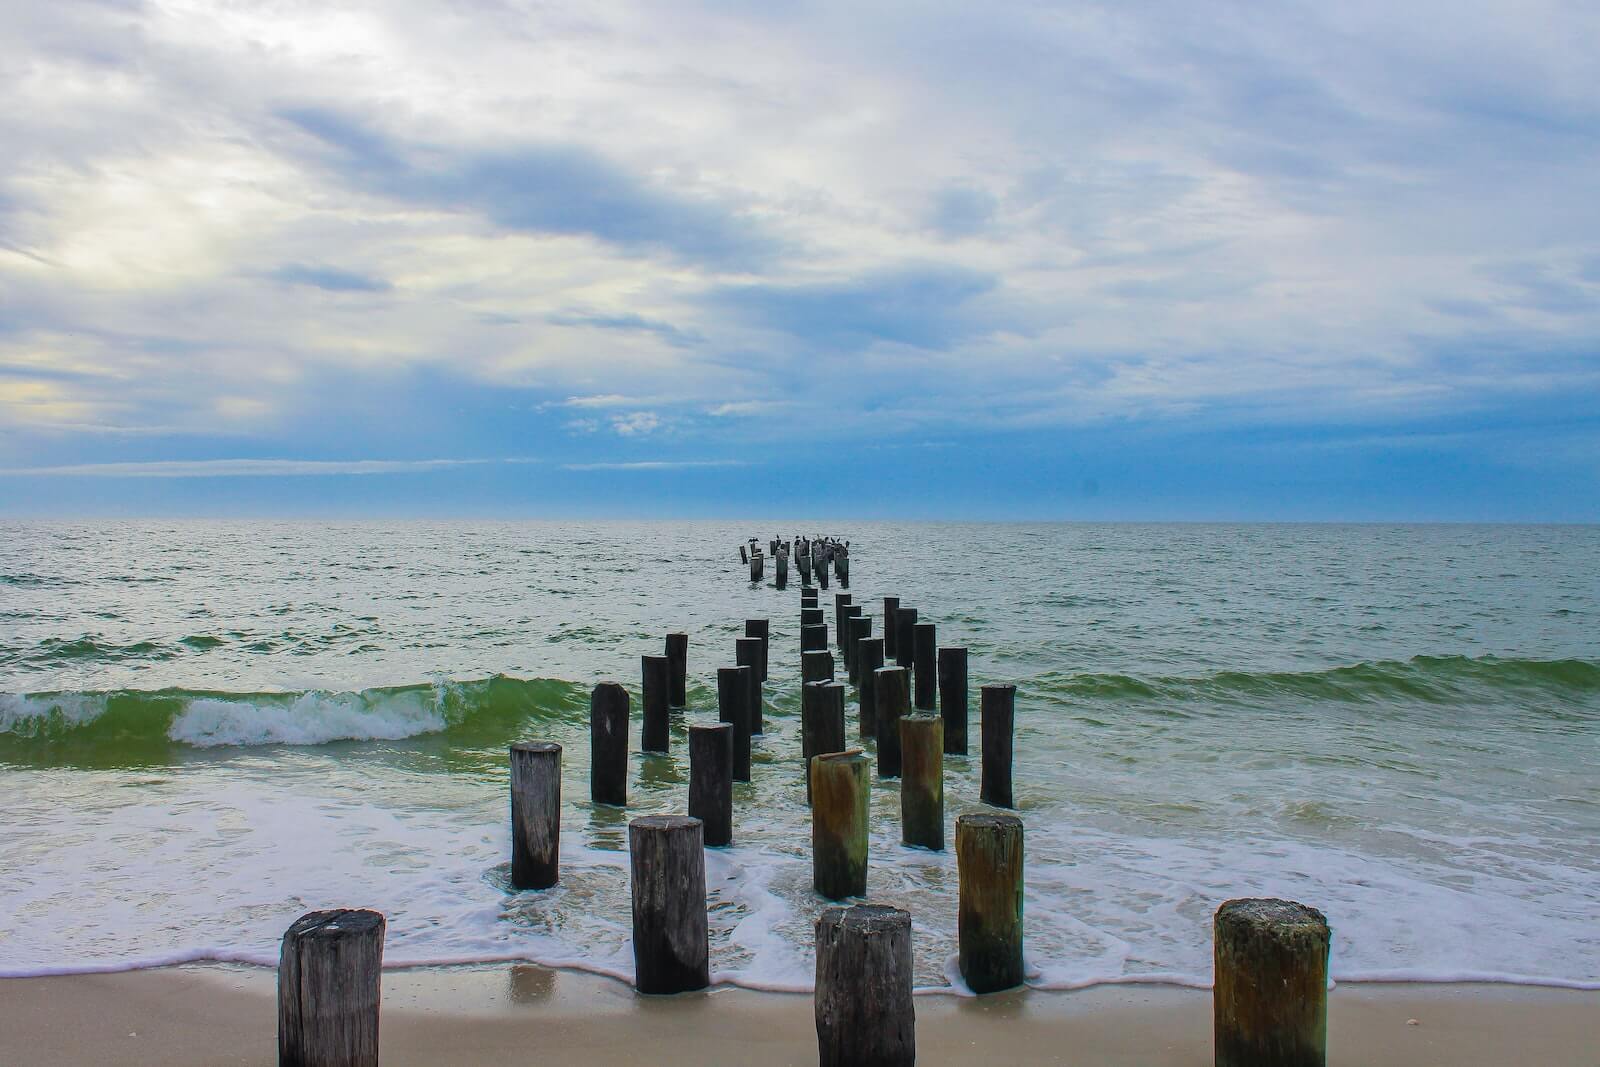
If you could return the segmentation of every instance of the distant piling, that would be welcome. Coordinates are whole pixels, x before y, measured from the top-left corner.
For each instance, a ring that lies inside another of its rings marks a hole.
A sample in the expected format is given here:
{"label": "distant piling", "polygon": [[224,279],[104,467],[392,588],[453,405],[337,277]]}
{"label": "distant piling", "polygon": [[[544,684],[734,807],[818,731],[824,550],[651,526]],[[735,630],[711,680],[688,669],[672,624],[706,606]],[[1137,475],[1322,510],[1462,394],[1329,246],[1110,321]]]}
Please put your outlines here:
{"label": "distant piling", "polygon": [[636,818],[629,825],[630,868],[635,985],[642,994],[670,994],[701,989],[709,985],[709,950],[702,820],[685,816],[659,815]]}
{"label": "distant piling", "polygon": [[820,1067],[912,1067],[916,1061],[911,915],[906,911],[882,905],[864,904],[826,909],[815,923],[816,963],[814,1005]]}
{"label": "distant piling", "polygon": [[860,605],[851,604],[845,606],[841,626],[840,648],[847,678],[851,675],[854,653],[854,644],[857,622],[870,620],[863,620],[863,610]]}
{"label": "distant piling", "polygon": [[914,649],[913,653],[915,674],[914,689],[914,704],[917,709],[930,711],[936,709],[937,693],[937,649],[936,624],[929,622],[918,622],[913,629]]}
{"label": "distant piling", "polygon": [[378,1067],[381,966],[386,922],[383,915],[373,910],[339,910],[309,912],[293,922],[282,937],[277,979],[278,1062],[281,1067]]}
{"label": "distant piling", "polygon": [[883,601],[883,625],[884,653],[887,661],[894,659],[896,655],[897,621],[897,613],[900,601],[898,597],[884,596]]}
{"label": "distant piling", "polygon": [[684,633],[668,633],[665,642],[665,654],[669,664],[669,707],[682,708],[687,706],[686,689],[686,672],[688,635]]}
{"label": "distant piling", "polygon": [[956,844],[959,890],[958,915],[958,968],[972,991],[980,994],[1012,988],[1023,982],[1023,825],[1016,816],[1000,814],[967,814],[956,819]]}
{"label": "distant piling", "polygon": [[1327,989],[1331,935],[1325,916],[1316,909],[1282,899],[1234,899],[1221,904],[1214,917],[1214,1067],[1324,1067],[1326,1060]]}
{"label": "distant piling", "polygon": [[847,637],[846,656],[847,668],[850,682],[859,688],[861,683],[861,646],[864,641],[870,638],[872,630],[872,619],[861,614],[861,608],[857,605],[850,620],[850,629]]}
{"label": "distant piling", "polygon": [[746,619],[745,624],[745,636],[757,638],[761,641],[761,650],[759,668],[760,680],[765,683],[768,679],[768,661],[770,649],[770,623],[768,619]]}
{"label": "distant piling", "polygon": [[944,723],[944,750],[946,754],[968,755],[968,655],[965,647],[939,648],[938,663],[939,707]]}
{"label": "distant piling", "polygon": [[687,814],[703,822],[703,842],[706,847],[723,847],[732,843],[732,784],[734,725],[720,722],[689,725],[690,779]]}
{"label": "distant piling", "polygon": [[669,717],[670,666],[667,656],[645,655],[641,657],[642,683],[642,712],[643,720],[641,746],[644,751],[666,753],[670,748]]}
{"label": "distant piling", "polygon": [[999,807],[1014,808],[1012,775],[1015,704],[1016,686],[1007,684],[984,685],[980,691],[980,709],[982,742],[980,798],[983,802]]}
{"label": "distant piling", "polygon": [[902,755],[900,741],[899,720],[910,711],[907,672],[902,666],[879,668],[875,673],[877,736],[877,771],[881,778],[899,778],[902,772]]}
{"label": "distant piling", "polygon": [[752,735],[764,734],[764,697],[761,668],[764,649],[764,642],[759,637],[742,637],[735,640],[736,664],[750,667],[749,723]]}
{"label": "distant piling", "polygon": [[559,873],[560,790],[562,745],[549,742],[522,742],[510,745],[510,796],[512,851],[511,882],[518,889],[545,889],[557,884]]}
{"label": "distant piling", "polygon": [[895,661],[897,665],[910,670],[914,667],[915,640],[914,633],[918,618],[918,609],[902,606],[896,609]]}
{"label": "distant piling", "polygon": [[845,608],[853,603],[851,594],[842,592],[834,594],[835,614],[834,643],[842,649],[845,637],[845,623],[846,615]]}
{"label": "distant piling", "polygon": [[732,776],[734,780],[746,782],[751,781],[751,728],[749,706],[751,685],[749,676],[752,668],[736,666],[719,668],[717,672],[719,719],[732,727]]}
{"label": "distant piling", "polygon": [[591,800],[595,803],[622,806],[626,805],[626,788],[628,769],[629,725],[630,700],[626,689],[620,683],[604,682],[595,686],[591,695],[590,723],[591,743]]}
{"label": "distant piling", "polygon": [[835,900],[865,895],[868,860],[869,794],[868,761],[858,750],[820,754],[810,761],[814,889],[822,896]]}

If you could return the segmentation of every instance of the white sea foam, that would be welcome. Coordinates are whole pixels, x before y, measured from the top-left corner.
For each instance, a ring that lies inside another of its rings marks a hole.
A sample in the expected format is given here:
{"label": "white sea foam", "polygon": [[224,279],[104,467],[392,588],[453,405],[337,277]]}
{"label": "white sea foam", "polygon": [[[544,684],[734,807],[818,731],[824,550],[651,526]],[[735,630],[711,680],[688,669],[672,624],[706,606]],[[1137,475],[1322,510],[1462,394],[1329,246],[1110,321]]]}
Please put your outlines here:
{"label": "white sea foam", "polygon": [[167,735],[173,740],[201,748],[276,744],[316,745],[338,740],[395,740],[443,730],[447,724],[434,692],[407,691],[383,694],[374,701],[363,694],[308,692],[287,703],[209,697],[192,699],[172,722]]}

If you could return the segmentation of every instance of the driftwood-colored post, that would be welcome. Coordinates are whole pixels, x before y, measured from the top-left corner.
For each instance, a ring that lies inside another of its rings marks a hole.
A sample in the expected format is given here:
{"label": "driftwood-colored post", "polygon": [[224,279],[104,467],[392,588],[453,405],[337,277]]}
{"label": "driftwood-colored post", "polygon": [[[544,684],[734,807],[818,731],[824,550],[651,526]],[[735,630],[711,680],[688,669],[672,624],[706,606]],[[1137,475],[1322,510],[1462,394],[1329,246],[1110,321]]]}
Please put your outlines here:
{"label": "driftwood-colored post", "polygon": [[770,648],[770,623],[768,619],[746,619],[745,624],[745,636],[757,638],[761,641],[761,651],[759,667],[760,679],[763,683],[768,680],[768,660]]}
{"label": "driftwood-colored post", "polygon": [[910,912],[883,905],[863,904],[826,909],[815,924],[816,959],[814,1009],[821,1067],[912,1067],[916,1060]]}
{"label": "driftwood-colored post", "polygon": [[702,822],[688,816],[660,815],[635,818],[629,825],[633,944],[636,969],[635,987],[642,994],[670,994],[705,988],[709,983],[708,955],[709,951]]}
{"label": "driftwood-colored post", "polygon": [[819,754],[810,761],[814,887],[820,895],[835,900],[865,895],[868,860],[869,790],[867,758],[858,750]]}
{"label": "driftwood-colored post", "polygon": [[943,721],[936,715],[915,714],[902,717],[899,724],[902,750],[901,810],[903,844],[939,851],[944,849],[943,758]]}
{"label": "driftwood-colored post", "polygon": [[895,660],[898,665],[909,670],[913,668],[915,647],[914,632],[918,615],[917,609],[902,606],[897,608],[895,617],[896,621]]}
{"label": "driftwood-colored post", "polygon": [[732,843],[732,770],[734,725],[719,722],[714,724],[694,724],[689,726],[690,779],[688,805],[688,814],[703,822],[703,842],[706,847],[722,847]]}
{"label": "driftwood-colored post", "polygon": [[896,666],[879,668],[875,673],[874,683],[876,700],[877,748],[877,769],[880,778],[899,778],[902,771],[902,754],[900,744],[899,720],[910,711],[906,668]]}
{"label": "driftwood-colored post", "polygon": [[764,734],[764,696],[762,685],[761,663],[763,650],[763,643],[760,638],[744,637],[736,639],[736,664],[751,667],[749,705],[748,710],[752,736]]}
{"label": "driftwood-colored post", "polygon": [[516,889],[545,889],[557,884],[559,877],[560,790],[562,745],[549,742],[522,742],[510,745],[510,795],[512,854],[511,881]]}
{"label": "driftwood-colored post", "polygon": [[332,910],[307,913],[295,921],[283,935],[277,981],[278,1062],[281,1067],[378,1067],[381,966],[386,919],[378,912],[367,910]]}
{"label": "driftwood-colored post", "polygon": [[748,704],[750,694],[749,667],[721,667],[717,670],[719,721],[732,726],[732,776],[734,780],[746,782],[751,781],[751,734]]}
{"label": "driftwood-colored post", "polygon": [[591,800],[595,803],[622,806],[626,804],[626,788],[628,768],[629,724],[630,700],[626,690],[620,683],[604,682],[595,686],[591,695]]}
{"label": "driftwood-colored post", "polygon": [[1282,899],[1234,899],[1219,906],[1214,918],[1214,1067],[1324,1067],[1326,1060],[1327,984],[1331,935],[1325,916],[1314,908]]}
{"label": "driftwood-colored post", "polygon": [[967,814],[956,819],[956,844],[959,890],[958,919],[958,959],[960,972],[972,991],[982,994],[1015,987],[1023,982],[1023,826],[1016,816],[996,814]]}
{"label": "driftwood-colored post", "polygon": [[823,650],[809,650],[802,653],[802,684],[807,684],[812,682],[833,680],[835,672],[834,658],[831,652]]}
{"label": "driftwood-colored post", "polygon": [[668,633],[665,642],[665,654],[669,664],[669,707],[686,708],[686,670],[688,637],[686,633]]}
{"label": "driftwood-colored post", "polygon": [[968,755],[968,660],[967,649],[963,647],[939,648],[938,665],[939,707],[944,722],[944,750],[947,754]]}
{"label": "driftwood-colored post", "polygon": [[808,804],[810,801],[810,787],[809,768],[811,757],[826,753],[844,751],[844,683],[829,680],[804,684],[802,695],[802,771],[806,782]]}
{"label": "driftwood-colored post", "polygon": [[983,802],[999,807],[1014,808],[1012,777],[1015,700],[1016,686],[1007,684],[981,686],[980,695],[981,736],[982,741],[980,798]]}
{"label": "driftwood-colored post", "polygon": [[937,696],[937,651],[936,624],[929,622],[919,622],[913,629],[914,652],[914,705],[918,710],[935,711]]}
{"label": "driftwood-colored post", "polygon": [[641,656],[642,676],[642,710],[643,720],[641,746],[645,752],[669,752],[669,711],[670,665],[666,656]]}
{"label": "driftwood-colored post", "polygon": [[897,616],[900,601],[898,597],[884,596],[883,601],[883,618],[884,638],[886,662],[896,656]]}
{"label": "driftwood-colored post", "polygon": [[802,624],[801,629],[801,646],[802,652],[811,651],[825,651],[827,647],[827,629],[826,624]]}
{"label": "driftwood-colored post", "polygon": [[856,664],[858,675],[859,733],[862,738],[877,738],[876,671],[884,665],[884,638],[869,638],[858,640],[856,652]]}

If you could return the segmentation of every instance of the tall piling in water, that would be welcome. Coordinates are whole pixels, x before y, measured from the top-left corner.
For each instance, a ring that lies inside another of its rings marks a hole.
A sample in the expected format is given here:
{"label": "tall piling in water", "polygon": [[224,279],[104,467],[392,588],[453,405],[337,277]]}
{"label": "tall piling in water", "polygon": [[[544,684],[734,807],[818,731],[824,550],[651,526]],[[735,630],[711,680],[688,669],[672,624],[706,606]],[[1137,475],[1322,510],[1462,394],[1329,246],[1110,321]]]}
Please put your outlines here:
{"label": "tall piling in water", "polygon": [[944,720],[944,749],[947,754],[968,755],[968,664],[967,649],[962,647],[939,648],[938,660],[939,709]]}
{"label": "tall piling in water", "polygon": [[629,825],[633,944],[638,992],[649,994],[669,994],[705,988],[709,983],[709,951],[702,821],[688,816],[660,815],[635,818]]}
{"label": "tall piling in water", "polygon": [[902,606],[896,609],[895,661],[897,665],[906,668],[909,672],[914,666],[915,641],[914,633],[918,618],[918,609]]}
{"label": "tall piling in water", "polygon": [[864,641],[870,638],[872,629],[872,619],[861,614],[860,606],[854,606],[854,613],[850,619],[850,629],[847,637],[846,654],[847,668],[850,682],[859,688],[861,683],[861,646]]}
{"label": "tall piling in water", "polygon": [[856,652],[858,677],[859,732],[862,738],[877,738],[877,726],[876,671],[884,665],[883,638],[869,638],[858,640]]}
{"label": "tall piling in water", "polygon": [[898,597],[884,596],[883,601],[883,623],[884,653],[887,661],[894,660],[896,656],[897,616],[900,601]]}
{"label": "tall piling in water", "polygon": [[560,791],[562,746],[549,742],[522,742],[510,745],[510,797],[512,832],[512,884],[519,889],[544,889],[556,885],[559,875]]}
{"label": "tall piling in water", "polygon": [[902,717],[900,724],[902,759],[901,795],[902,839],[904,844],[939,851],[944,848],[943,757],[943,721],[935,715],[914,714]]}
{"label": "tall piling in water", "polygon": [[641,659],[642,681],[642,712],[643,720],[641,746],[645,752],[669,752],[669,712],[670,666],[666,656],[645,655]]}
{"label": "tall piling in water", "polygon": [[595,803],[622,806],[626,804],[626,787],[628,767],[629,723],[630,700],[626,689],[616,682],[604,682],[595,686],[591,695],[590,725],[591,741],[591,800]]}
{"label": "tall piling in water", "polygon": [[913,629],[914,650],[913,654],[915,674],[914,687],[914,706],[920,710],[935,710],[937,697],[937,645],[935,624],[930,622],[919,622]]}
{"label": "tall piling in water", "polygon": [[833,680],[835,673],[834,657],[831,652],[824,649],[802,651],[802,684],[808,684],[812,682]]}
{"label": "tall piling in water", "polygon": [[719,722],[714,724],[694,724],[689,726],[690,781],[687,814],[702,821],[703,827],[703,842],[706,847],[722,847],[732,843],[732,775],[734,726]]}
{"label": "tall piling in water", "polygon": [[809,770],[812,757],[827,753],[844,751],[844,684],[836,681],[818,681],[805,684],[802,695],[802,741],[803,775],[806,785],[808,803],[811,798],[810,776]]}
{"label": "tall piling in water", "polygon": [[980,709],[982,742],[980,798],[986,803],[999,807],[1014,808],[1012,775],[1015,702],[1016,686],[1007,684],[984,685],[980,691]]}
{"label": "tall piling in water", "polygon": [[745,624],[745,637],[758,638],[761,642],[761,650],[759,668],[760,681],[764,682],[768,680],[768,659],[770,651],[770,623],[768,619],[746,619]]}
{"label": "tall piling in water", "polygon": [[880,778],[899,778],[902,772],[902,757],[899,727],[900,719],[910,711],[907,672],[904,667],[880,667],[875,673],[876,716],[877,722],[877,769]]}
{"label": "tall piling in water", "polygon": [[751,781],[751,735],[749,705],[751,685],[749,677],[751,667],[736,666],[719,668],[717,672],[719,720],[732,726],[732,776],[734,780],[746,782]]}
{"label": "tall piling in water", "polygon": [[669,663],[669,707],[686,708],[686,669],[688,637],[686,633],[668,633],[665,642],[665,655]]}
{"label": "tall piling in water", "polygon": [[835,900],[865,895],[868,860],[869,793],[868,762],[858,750],[820,754],[810,761],[814,889],[822,896]]}
{"label": "tall piling in water", "polygon": [[760,638],[752,637],[736,638],[736,665],[751,667],[750,677],[749,716],[751,734],[756,735],[764,734],[764,694],[762,683],[763,642]]}

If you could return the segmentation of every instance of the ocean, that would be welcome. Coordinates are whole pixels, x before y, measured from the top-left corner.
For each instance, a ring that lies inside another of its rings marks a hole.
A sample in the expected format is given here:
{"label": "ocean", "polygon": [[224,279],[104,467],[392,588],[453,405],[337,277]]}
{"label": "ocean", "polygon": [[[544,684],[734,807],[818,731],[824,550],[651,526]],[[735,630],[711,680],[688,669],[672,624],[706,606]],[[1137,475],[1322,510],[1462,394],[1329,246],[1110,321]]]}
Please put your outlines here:
{"label": "ocean", "polygon": [[[745,538],[824,533],[851,539],[851,593],[881,631],[881,597],[893,594],[970,655],[974,756],[946,761],[946,817],[984,809],[978,799],[977,686],[998,681],[1017,685],[1015,792],[1026,830],[1026,952],[1031,984],[1055,989],[1134,980],[1209,985],[1212,911],[1230,896],[1284,896],[1321,908],[1332,925],[1335,980],[1509,981],[1600,989],[1600,526],[916,524],[768,520],[742,522],[97,522],[0,524],[0,976],[76,973],[209,960],[275,965],[282,931],[305,910],[370,906],[387,914],[386,963],[394,966],[526,960],[631,977],[626,828],[629,817],[685,810],[687,722],[716,720],[715,668],[730,665],[746,618],[772,622],[765,734],[754,746],[754,782],[735,786],[735,844],[707,853],[713,979],[762,989],[809,990],[814,897],[799,750],[799,585],[751,584],[737,552]],[[955,989],[955,856],[900,845],[897,783],[873,781],[869,898],[911,910],[918,986]],[[560,886],[544,893],[510,889],[507,744],[550,739],[565,746]],[[623,681],[634,697],[628,809],[589,804],[588,692],[601,680]],[[670,756],[638,753],[640,655],[659,654],[668,631],[689,633],[689,709],[675,713]]]}

